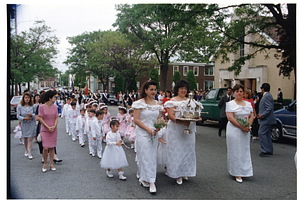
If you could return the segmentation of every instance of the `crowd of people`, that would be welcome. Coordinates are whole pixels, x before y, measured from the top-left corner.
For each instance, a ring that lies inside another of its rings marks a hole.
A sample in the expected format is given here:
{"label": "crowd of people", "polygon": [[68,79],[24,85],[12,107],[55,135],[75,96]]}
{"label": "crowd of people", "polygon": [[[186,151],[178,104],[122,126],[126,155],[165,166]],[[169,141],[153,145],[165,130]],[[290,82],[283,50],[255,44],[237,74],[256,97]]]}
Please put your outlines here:
{"label": "crowd of people", "polygon": [[[89,154],[100,158],[100,167],[106,169],[106,174],[110,179],[114,176],[112,170],[117,169],[119,180],[126,180],[123,169],[128,163],[122,145],[126,147],[135,151],[138,170],[136,176],[143,187],[148,187],[150,193],[156,193],[156,173],[158,165],[164,169],[166,175],[174,179],[178,185],[182,185],[183,181],[196,176],[196,164],[195,141],[196,125],[195,121],[183,121],[176,118],[181,113],[177,110],[182,103],[187,104],[190,91],[188,82],[184,80],[178,81],[175,85],[173,91],[167,90],[165,93],[161,92],[157,93],[156,82],[151,80],[145,82],[138,92],[119,93],[118,98],[120,102],[119,111],[116,117],[112,117],[105,102],[100,101],[99,93],[94,93],[93,97],[87,96],[81,98],[74,93],[67,97],[64,105],[63,101],[64,97],[59,96],[56,91],[50,90],[33,96],[26,91],[23,96],[17,111],[17,118],[21,121],[15,130],[15,137],[24,139],[19,142],[25,145],[25,154],[29,159],[33,158],[31,151],[33,138],[36,138],[42,156],[41,160],[43,164],[42,172],[47,172],[48,155],[49,159],[50,170],[55,171],[53,163],[62,162],[57,156],[56,147],[58,117],[65,119],[66,132],[74,142],[78,140],[80,147],[88,145]],[[262,149],[260,156],[273,155],[273,149],[270,134],[270,127],[276,121],[273,113],[272,96],[269,92],[270,86],[265,82],[261,87],[263,95],[253,101],[248,92],[239,84],[227,89],[227,94],[220,101],[219,105],[222,117],[219,134],[226,125],[227,162],[229,174],[236,178],[236,182],[242,182],[242,177],[248,177],[253,176],[252,164],[250,152],[250,130],[255,118],[260,122],[258,134]],[[166,121],[164,127],[156,127],[154,124],[163,120]],[[237,119],[248,117],[245,125],[240,123]],[[127,147],[123,138],[129,139],[131,146]],[[194,97],[197,101],[204,92],[197,96],[195,91]],[[190,135],[183,132],[186,128],[190,130]],[[259,109],[255,111],[258,100],[260,100]],[[107,144],[102,152],[102,142]],[[108,95],[104,94],[104,100]],[[233,92],[234,97],[230,96]]]}

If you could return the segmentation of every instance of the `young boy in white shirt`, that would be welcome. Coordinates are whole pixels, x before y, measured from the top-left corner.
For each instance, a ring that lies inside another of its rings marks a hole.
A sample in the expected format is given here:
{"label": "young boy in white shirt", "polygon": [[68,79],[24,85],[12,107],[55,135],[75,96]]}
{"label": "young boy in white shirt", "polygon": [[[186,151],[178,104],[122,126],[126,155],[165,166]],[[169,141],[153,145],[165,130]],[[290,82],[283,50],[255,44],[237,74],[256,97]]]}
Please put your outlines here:
{"label": "young boy in white shirt", "polygon": [[75,102],[71,102],[71,110],[69,110],[68,115],[70,123],[69,125],[70,125],[69,135],[71,136],[73,141],[76,141],[77,137],[76,126],[77,117],[80,115],[79,111],[76,107],[76,103]]}
{"label": "young boy in white shirt", "polygon": [[76,131],[78,132],[79,138],[79,143],[81,147],[83,147],[86,140],[86,135],[84,135],[84,130],[86,122],[85,111],[85,110],[83,107],[80,111],[80,115],[77,117],[76,126]]}
{"label": "young boy in white shirt", "polygon": [[104,114],[104,112],[100,110],[99,109],[96,113],[96,117],[98,121],[97,120],[100,130],[100,132],[95,136],[93,136],[94,141],[96,136],[96,144],[94,149],[98,150],[97,151],[97,155],[101,160],[102,156],[102,140],[104,133],[104,124],[103,126],[104,122],[103,120]]}
{"label": "young boy in white shirt", "polygon": [[69,132],[69,127],[70,129],[69,123],[68,112],[71,108],[70,104],[71,100],[69,96],[66,101],[66,103],[63,107],[63,109],[61,117],[63,119],[65,116],[66,133],[68,134]]}
{"label": "young boy in white shirt", "polygon": [[99,135],[100,131],[100,127],[99,127],[97,118],[95,116],[95,111],[94,109],[90,109],[88,112],[88,118],[86,119],[86,123],[84,133],[85,134],[87,135],[89,144],[89,154],[93,156],[95,156],[96,150],[94,149],[96,142],[96,137],[93,138],[93,136]]}

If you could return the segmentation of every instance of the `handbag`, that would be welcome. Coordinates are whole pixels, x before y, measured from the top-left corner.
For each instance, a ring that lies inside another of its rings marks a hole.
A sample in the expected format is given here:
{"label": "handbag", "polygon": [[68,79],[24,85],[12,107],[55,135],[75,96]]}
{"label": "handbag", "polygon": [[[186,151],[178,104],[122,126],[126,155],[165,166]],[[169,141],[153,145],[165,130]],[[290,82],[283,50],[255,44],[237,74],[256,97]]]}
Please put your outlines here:
{"label": "handbag", "polygon": [[42,141],[41,136],[42,135],[38,134],[37,139],[38,142],[41,142]]}

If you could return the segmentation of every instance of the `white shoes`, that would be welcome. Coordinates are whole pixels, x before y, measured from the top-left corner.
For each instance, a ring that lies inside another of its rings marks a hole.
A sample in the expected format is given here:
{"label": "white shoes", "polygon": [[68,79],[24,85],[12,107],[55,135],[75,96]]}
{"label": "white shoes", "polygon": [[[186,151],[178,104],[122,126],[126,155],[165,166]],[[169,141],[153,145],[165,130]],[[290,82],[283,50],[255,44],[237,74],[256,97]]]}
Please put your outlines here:
{"label": "white shoes", "polygon": [[84,145],[84,143],[80,144],[81,147],[85,146]]}
{"label": "white shoes", "polygon": [[126,177],[123,175],[124,173],[125,172],[121,171],[117,174],[119,175],[119,179],[122,180],[126,180]]}
{"label": "white shoes", "polygon": [[138,170],[136,174],[137,179],[140,179],[140,176]]}
{"label": "white shoes", "polygon": [[28,155],[28,157],[31,161],[33,158],[33,156],[32,155]]}
{"label": "white shoes", "polygon": [[242,183],[244,181],[241,179],[236,178],[236,180],[238,183]]}
{"label": "white shoes", "polygon": [[142,180],[141,181],[141,177],[139,180],[139,184],[143,186],[144,187],[150,187],[149,183]]}
{"label": "white shoes", "polygon": [[176,183],[179,185],[182,185],[183,182],[181,177],[176,179]]}
{"label": "white shoes", "polygon": [[150,183],[149,192],[152,193],[156,193],[156,187],[154,183]]}
{"label": "white shoes", "polygon": [[109,178],[113,178],[113,175],[111,171],[106,171],[106,173]]}
{"label": "white shoes", "polygon": [[28,153],[25,152],[24,155],[26,158],[28,155]]}
{"label": "white shoes", "polygon": [[134,144],[131,144],[131,149],[134,149]]}
{"label": "white shoes", "polygon": [[183,177],[184,180],[188,180],[188,177],[186,176]]}

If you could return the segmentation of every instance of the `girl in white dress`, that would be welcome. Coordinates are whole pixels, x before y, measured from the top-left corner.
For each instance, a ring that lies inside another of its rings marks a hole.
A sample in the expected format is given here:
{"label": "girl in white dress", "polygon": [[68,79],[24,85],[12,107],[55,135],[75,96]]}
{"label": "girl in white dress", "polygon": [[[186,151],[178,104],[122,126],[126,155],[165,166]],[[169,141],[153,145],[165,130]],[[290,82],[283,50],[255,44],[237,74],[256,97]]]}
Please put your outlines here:
{"label": "girl in white dress", "polygon": [[102,168],[107,169],[106,173],[109,178],[110,178],[114,177],[111,171],[113,169],[118,169],[118,173],[120,181],[121,180],[126,180],[126,178],[123,174],[122,168],[128,166],[128,164],[125,153],[121,145],[122,145],[122,141],[120,135],[118,131],[119,127],[119,122],[116,120],[112,120],[110,123],[111,131],[108,132],[106,138],[106,144],[107,144],[103,153],[103,157],[100,163],[101,167]]}
{"label": "girl in white dress", "polygon": [[[231,101],[226,103],[226,113],[228,121],[226,132],[227,156],[227,164],[228,170],[230,175],[236,177],[236,181],[240,183],[242,182],[242,177],[248,177],[253,176],[252,164],[251,160],[250,147],[250,128],[253,122],[253,109],[250,102],[242,101],[244,89],[242,84],[238,84],[233,87],[233,91],[235,99]],[[244,127],[237,122],[236,118],[245,118],[246,115],[248,117],[249,127]]]}
{"label": "girl in white dress", "polygon": [[[167,163],[166,148],[166,144],[167,130],[167,126],[164,126],[158,133],[158,140],[159,142],[157,154],[157,166],[164,168],[165,172],[167,167],[166,161]],[[166,113],[164,119],[165,123],[167,124],[169,120],[168,115],[168,113]]]}
{"label": "girl in white dress", "polygon": [[[167,129],[168,134],[166,139],[167,157],[167,175],[172,178],[176,178],[176,182],[180,185],[183,183],[182,178],[187,180],[189,176],[190,177],[196,177],[196,162],[195,145],[195,141],[196,123],[186,121],[176,120],[176,116],[180,115],[180,111],[175,113],[174,109],[175,109],[181,104],[187,104],[188,102],[187,94],[189,93],[189,87],[188,82],[184,80],[180,80],[175,84],[174,89],[175,97],[165,103],[164,106],[167,110],[169,118]],[[182,131],[188,127],[191,131],[191,134],[184,134]]]}
{"label": "girl in white dress", "polygon": [[138,166],[139,177],[139,183],[145,187],[150,187],[149,189],[150,193],[156,193],[155,179],[156,181],[157,158],[157,154],[158,138],[156,135],[159,130],[154,128],[154,123],[160,116],[160,111],[162,111],[162,106],[159,105],[157,101],[153,99],[156,93],[156,82],[151,80],[144,83],[141,91],[140,100],[134,102],[132,106],[134,109],[134,122],[136,125],[136,151],[137,153],[136,158]]}
{"label": "girl in white dress", "polygon": [[13,132],[14,134],[15,132],[14,138],[19,139],[20,140],[20,144],[24,144],[22,137],[21,125],[21,121],[19,121],[19,125],[16,126]]}

